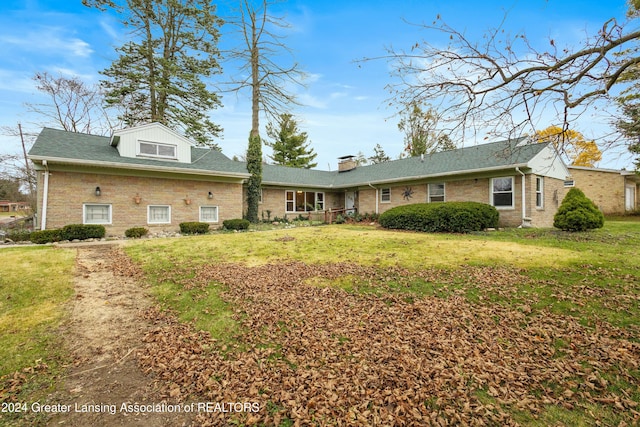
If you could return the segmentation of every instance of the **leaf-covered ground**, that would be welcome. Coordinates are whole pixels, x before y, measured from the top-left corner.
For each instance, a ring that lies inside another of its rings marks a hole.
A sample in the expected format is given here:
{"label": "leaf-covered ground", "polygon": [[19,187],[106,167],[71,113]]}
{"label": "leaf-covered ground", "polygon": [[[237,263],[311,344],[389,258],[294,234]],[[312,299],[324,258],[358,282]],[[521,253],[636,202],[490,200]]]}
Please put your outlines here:
{"label": "leaf-covered ground", "polygon": [[[599,320],[585,327],[578,318],[535,309],[540,303],[538,294],[525,291],[537,284],[516,269],[497,267],[466,267],[449,271],[433,269],[407,270],[400,268],[379,269],[347,263],[314,264],[293,261],[252,267],[234,263],[201,265],[185,272],[178,267],[159,273],[161,280],[179,282],[196,296],[218,291],[233,309],[241,330],[231,343],[212,340],[208,334],[176,320],[170,311],[149,310],[145,317],[156,325],[145,337],[145,345],[138,356],[143,369],[155,375],[167,398],[217,402],[259,402],[259,412],[219,412],[199,415],[198,424],[205,425],[375,425],[508,425],[542,423],[551,407],[583,423],[635,425],[640,421],[638,402],[640,348],[637,325],[621,329]],[[576,292],[598,292],[587,283]],[[516,298],[517,304],[500,304],[500,299]],[[415,293],[415,283],[431,290]],[[632,296],[622,304],[638,304],[637,298]],[[135,270],[123,265],[122,270],[128,274]],[[582,302],[565,290],[564,296]],[[468,288],[477,290],[469,299]]]}

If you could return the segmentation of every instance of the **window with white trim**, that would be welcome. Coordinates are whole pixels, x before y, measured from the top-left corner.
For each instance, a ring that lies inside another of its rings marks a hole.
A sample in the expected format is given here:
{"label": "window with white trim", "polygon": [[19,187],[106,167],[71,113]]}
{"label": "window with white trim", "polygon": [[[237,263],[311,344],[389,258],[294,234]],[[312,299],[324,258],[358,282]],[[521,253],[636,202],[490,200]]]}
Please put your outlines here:
{"label": "window with white trim", "polygon": [[544,208],[544,184],[543,177],[536,177],[536,207],[540,209]]}
{"label": "window with white trim", "polygon": [[382,188],[380,191],[380,201],[383,202],[391,202],[391,192],[390,188]]}
{"label": "window with white trim", "polygon": [[83,224],[111,224],[112,220],[112,205],[108,204],[83,204]]}
{"label": "window with white trim", "polygon": [[147,141],[138,141],[138,148],[137,155],[144,157],[150,157],[166,159],[177,159],[177,145],[165,144]]}
{"label": "window with white trim", "polygon": [[200,209],[199,222],[218,223],[218,206],[201,206]]}
{"label": "window with white trim", "polygon": [[299,190],[295,191],[287,190],[285,196],[285,204],[286,212],[305,212],[319,210],[324,210],[325,193],[321,192],[312,192]]}
{"label": "window with white trim", "polygon": [[514,184],[514,178],[512,177],[491,178],[491,204],[497,208],[514,208],[514,194],[513,190]]}
{"label": "window with white trim", "polygon": [[445,183],[429,183],[428,186],[428,199],[429,203],[438,202],[445,202]]}
{"label": "window with white trim", "polygon": [[564,183],[564,187],[574,187],[575,185],[575,184],[574,180],[565,180]]}
{"label": "window with white trim", "polygon": [[167,224],[171,223],[171,207],[167,205],[148,205],[148,215],[147,222],[150,224]]}

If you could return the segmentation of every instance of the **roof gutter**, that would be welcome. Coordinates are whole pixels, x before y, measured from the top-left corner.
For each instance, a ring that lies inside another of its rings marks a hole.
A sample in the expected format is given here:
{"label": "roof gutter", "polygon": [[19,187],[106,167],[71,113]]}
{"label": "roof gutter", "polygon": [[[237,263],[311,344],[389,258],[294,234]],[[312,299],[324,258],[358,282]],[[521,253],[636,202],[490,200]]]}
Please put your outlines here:
{"label": "roof gutter", "polygon": [[[521,164],[499,166],[488,168],[483,168],[466,170],[447,172],[446,173],[422,175],[416,176],[406,176],[387,180],[373,181],[368,182],[368,185],[375,184],[384,184],[398,182],[405,182],[409,180],[429,179],[434,178],[478,173],[512,169],[514,168],[519,171],[520,166],[521,167],[525,168],[530,166],[526,163],[519,163]],[[354,187],[354,183],[347,186],[350,187]],[[337,186],[339,189],[341,186]]]}
{"label": "roof gutter", "polygon": [[28,156],[31,160],[55,162],[80,166],[101,167],[106,167],[120,169],[130,169],[146,171],[179,173],[193,175],[211,175],[223,177],[238,178],[244,179],[250,177],[249,173],[224,172],[199,169],[190,169],[152,165],[147,165],[111,162],[93,161],[89,164],[90,160],[83,160],[79,161],[74,159],[36,156]]}
{"label": "roof gutter", "polygon": [[46,230],[47,210],[48,200],[49,178],[49,171],[48,167],[47,160],[43,160],[42,163],[45,168],[44,175],[43,192],[43,196],[41,216],[41,220],[40,229],[42,230]]}
{"label": "roof gutter", "polygon": [[521,175],[521,194],[522,216],[522,221],[521,228],[531,227],[530,219],[526,217],[526,203],[525,205],[526,195],[525,175],[518,166],[516,166],[514,170]]}

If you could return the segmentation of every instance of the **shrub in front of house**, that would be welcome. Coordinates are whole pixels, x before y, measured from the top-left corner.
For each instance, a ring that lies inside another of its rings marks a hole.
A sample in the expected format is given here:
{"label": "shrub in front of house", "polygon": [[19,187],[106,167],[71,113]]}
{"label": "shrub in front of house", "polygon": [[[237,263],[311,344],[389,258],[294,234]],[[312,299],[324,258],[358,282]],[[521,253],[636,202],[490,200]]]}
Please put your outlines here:
{"label": "shrub in front of house", "polygon": [[63,227],[60,231],[61,240],[84,240],[94,238],[102,238],[106,235],[106,230],[104,226],[95,224],[70,224]]}
{"label": "shrub in front of house", "polygon": [[61,240],[60,229],[47,229],[45,230],[40,230],[31,232],[29,240],[33,243],[40,244],[50,243],[57,242]]}
{"label": "shrub in front of house", "polygon": [[199,222],[184,222],[179,224],[180,229],[181,233],[186,234],[204,234],[208,233],[209,229],[209,223]]}
{"label": "shrub in front of house", "polygon": [[483,203],[473,202],[444,202],[442,203],[427,203],[406,205],[393,208],[380,215],[379,220],[380,225],[386,228],[430,232],[446,232],[465,233],[498,227],[499,214],[495,207]]}
{"label": "shrub in front of house", "polygon": [[14,242],[29,241],[30,239],[31,231],[23,229],[13,229],[8,231],[8,232],[5,236],[6,239],[9,239]]}
{"label": "shrub in front of house", "polygon": [[125,236],[128,238],[140,238],[147,235],[149,230],[143,227],[134,227],[127,229],[125,232]]}
{"label": "shrub in front of house", "polygon": [[249,220],[243,219],[231,219],[223,221],[223,226],[225,229],[232,230],[246,230],[249,228],[250,222]]}
{"label": "shrub in front of house", "polygon": [[554,227],[558,228],[564,231],[585,231],[604,227],[604,215],[590,199],[586,197],[582,191],[574,187],[568,192],[554,216]]}

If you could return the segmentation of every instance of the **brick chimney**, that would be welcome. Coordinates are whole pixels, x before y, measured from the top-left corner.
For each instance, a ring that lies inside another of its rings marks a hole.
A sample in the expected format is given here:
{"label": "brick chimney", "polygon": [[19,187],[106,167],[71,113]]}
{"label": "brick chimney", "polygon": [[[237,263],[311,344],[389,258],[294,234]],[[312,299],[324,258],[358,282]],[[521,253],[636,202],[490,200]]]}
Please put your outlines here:
{"label": "brick chimney", "polygon": [[338,172],[346,172],[352,170],[356,168],[357,164],[355,156],[351,155],[347,155],[338,158],[339,162],[338,163]]}

